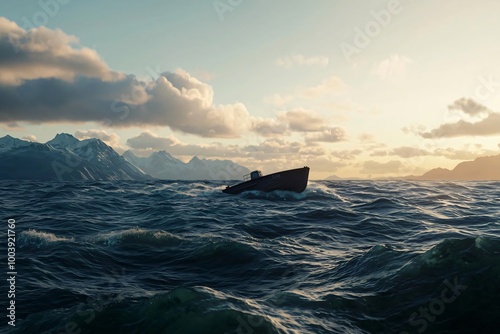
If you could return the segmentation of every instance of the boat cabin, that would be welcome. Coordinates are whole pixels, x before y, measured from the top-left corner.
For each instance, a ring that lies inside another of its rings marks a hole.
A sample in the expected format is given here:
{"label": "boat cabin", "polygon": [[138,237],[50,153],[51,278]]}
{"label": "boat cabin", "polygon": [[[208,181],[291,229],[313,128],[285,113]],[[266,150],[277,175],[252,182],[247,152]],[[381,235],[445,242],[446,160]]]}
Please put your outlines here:
{"label": "boat cabin", "polygon": [[244,179],[245,181],[250,180],[258,179],[258,178],[262,177],[262,174],[260,170],[255,170],[257,171],[253,171],[249,174],[244,175]]}

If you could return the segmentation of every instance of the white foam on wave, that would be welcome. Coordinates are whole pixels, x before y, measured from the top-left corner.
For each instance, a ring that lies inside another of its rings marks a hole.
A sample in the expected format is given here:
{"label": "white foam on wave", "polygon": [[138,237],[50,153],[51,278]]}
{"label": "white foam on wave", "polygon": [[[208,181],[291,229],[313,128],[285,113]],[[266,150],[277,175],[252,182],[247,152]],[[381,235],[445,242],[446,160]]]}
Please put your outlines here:
{"label": "white foam on wave", "polygon": [[144,242],[151,241],[155,241],[159,242],[169,240],[175,241],[179,241],[184,240],[183,238],[162,230],[149,230],[137,227],[129,229],[114,231],[99,234],[93,238],[97,242],[105,243],[107,245],[114,245],[126,239],[132,239],[137,238],[138,242],[142,240]]}
{"label": "white foam on wave", "polygon": [[74,238],[70,238],[62,237],[56,235],[52,233],[30,229],[31,230],[21,232],[19,236],[19,244],[24,245],[29,244],[38,246],[45,245],[52,243],[63,242],[74,242]]}
{"label": "white foam on wave", "polygon": [[305,193],[308,194],[318,194],[322,195],[333,196],[343,202],[349,202],[349,200],[344,198],[336,192],[333,188],[329,187],[323,183],[321,183],[313,181],[309,181],[308,187],[306,188]]}

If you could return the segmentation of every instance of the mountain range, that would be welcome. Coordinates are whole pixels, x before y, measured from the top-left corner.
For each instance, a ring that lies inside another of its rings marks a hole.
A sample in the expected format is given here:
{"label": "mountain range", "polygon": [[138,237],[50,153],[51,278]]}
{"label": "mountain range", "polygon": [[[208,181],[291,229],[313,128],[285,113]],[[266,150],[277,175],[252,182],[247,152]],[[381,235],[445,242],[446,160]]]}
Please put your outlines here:
{"label": "mountain range", "polygon": [[472,161],[467,161],[459,163],[456,167],[451,170],[444,168],[436,168],[431,170],[420,176],[410,176],[406,179],[423,180],[471,180],[475,181],[492,180],[500,180],[500,155],[495,156],[479,157]]}
{"label": "mountain range", "polygon": [[45,143],[31,142],[12,137],[8,135],[0,138],[0,179],[23,180],[48,180],[71,181],[102,180],[140,180],[156,178],[178,180],[220,180],[241,179],[241,176],[250,172],[247,168],[228,160],[210,160],[193,157],[187,164],[173,157],[165,151],[155,152],[148,157],[142,158],[135,156],[131,151],[127,151],[121,156],[109,146],[100,140],[95,138],[80,140],[69,134],[62,133],[56,135],[53,139]]}
{"label": "mountain range", "polygon": [[88,180],[142,180],[150,177],[127,161],[102,141],[94,138],[81,141],[68,134],[57,134],[55,138],[45,143],[30,142],[8,136],[0,138],[0,179],[31,180],[83,181]]}
{"label": "mountain range", "polygon": [[[419,176],[388,177],[382,178],[378,178],[378,180],[429,180],[438,181],[442,180],[457,181],[483,181],[500,180],[500,155],[493,156],[479,157],[472,161],[465,161],[460,163],[452,169],[440,168],[435,168]],[[347,180],[343,178],[333,175],[326,178],[326,180]],[[355,180],[360,178],[349,178],[349,180]]]}
{"label": "mountain range", "polygon": [[185,163],[164,151],[155,152],[147,157],[138,157],[129,150],[124,153],[123,157],[128,161],[142,170],[146,173],[158,179],[189,180],[236,180],[241,179],[244,174],[250,173],[249,169],[233,162],[229,160],[213,160],[201,159],[195,156],[187,163]]}

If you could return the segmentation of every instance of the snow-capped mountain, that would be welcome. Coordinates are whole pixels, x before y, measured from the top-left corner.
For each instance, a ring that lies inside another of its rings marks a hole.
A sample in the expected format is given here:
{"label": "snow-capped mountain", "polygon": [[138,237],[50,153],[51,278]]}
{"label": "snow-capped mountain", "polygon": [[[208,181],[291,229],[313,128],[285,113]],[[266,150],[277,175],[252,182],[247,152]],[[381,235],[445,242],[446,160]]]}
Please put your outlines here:
{"label": "snow-capped mountain", "polygon": [[98,139],[90,139],[81,141],[68,134],[58,134],[55,138],[44,144],[24,141],[7,136],[0,138],[0,174],[0,179],[56,180],[63,181],[96,180],[140,180],[149,178],[149,176],[127,161],[110,147]]}
{"label": "snow-capped mountain", "polygon": [[72,147],[80,142],[78,139],[71,135],[66,133],[61,133],[56,135],[53,139],[47,142],[46,143],[57,149],[64,149],[66,148],[71,149]]}
{"label": "snow-capped mountain", "polygon": [[126,151],[123,155],[124,158],[148,174],[156,178],[162,179],[179,180],[234,180],[241,179],[243,175],[250,173],[249,169],[233,162],[229,160],[214,160],[200,159],[195,156],[187,163],[175,158],[165,151],[154,152],[149,157],[138,157],[130,151]]}
{"label": "snow-capped mountain", "polygon": [[31,142],[12,137],[9,135],[3,136],[5,137],[0,138],[0,152],[10,150],[10,149],[29,145],[31,144]]}

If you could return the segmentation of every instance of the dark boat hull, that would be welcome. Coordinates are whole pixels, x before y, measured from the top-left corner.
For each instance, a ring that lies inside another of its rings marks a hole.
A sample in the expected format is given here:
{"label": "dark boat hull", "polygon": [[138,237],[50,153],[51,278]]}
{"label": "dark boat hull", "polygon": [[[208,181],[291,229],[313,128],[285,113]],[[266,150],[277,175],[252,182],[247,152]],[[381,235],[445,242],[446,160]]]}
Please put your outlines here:
{"label": "dark boat hull", "polygon": [[259,178],[247,181],[227,188],[223,190],[224,193],[233,194],[238,194],[245,191],[250,191],[252,190],[268,192],[276,190],[293,191],[291,192],[301,193],[306,189],[309,175],[309,166],[301,168],[283,171],[263,176]]}

